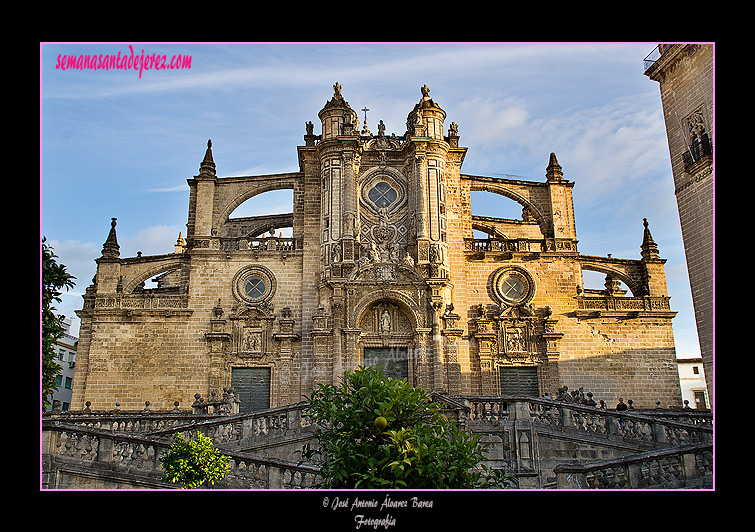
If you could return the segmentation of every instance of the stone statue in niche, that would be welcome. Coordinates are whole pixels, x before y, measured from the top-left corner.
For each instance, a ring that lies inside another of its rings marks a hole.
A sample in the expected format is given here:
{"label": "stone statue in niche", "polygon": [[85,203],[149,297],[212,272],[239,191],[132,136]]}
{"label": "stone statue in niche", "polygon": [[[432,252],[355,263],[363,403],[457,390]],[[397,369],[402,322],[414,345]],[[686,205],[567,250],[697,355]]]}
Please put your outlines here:
{"label": "stone statue in niche", "polygon": [[333,263],[337,263],[341,262],[342,258],[342,251],[340,243],[336,243],[333,248],[332,251],[332,261]]}
{"label": "stone statue in niche", "polygon": [[380,322],[380,328],[381,332],[390,332],[391,328],[391,317],[389,311],[386,309],[384,309],[381,315]]}
{"label": "stone statue in niche", "polygon": [[383,202],[378,210],[379,226],[383,230],[387,229],[389,223],[388,208],[386,202]]}
{"label": "stone statue in niche", "polygon": [[442,250],[438,244],[430,244],[429,254],[430,262],[433,264],[438,264],[442,263]]}

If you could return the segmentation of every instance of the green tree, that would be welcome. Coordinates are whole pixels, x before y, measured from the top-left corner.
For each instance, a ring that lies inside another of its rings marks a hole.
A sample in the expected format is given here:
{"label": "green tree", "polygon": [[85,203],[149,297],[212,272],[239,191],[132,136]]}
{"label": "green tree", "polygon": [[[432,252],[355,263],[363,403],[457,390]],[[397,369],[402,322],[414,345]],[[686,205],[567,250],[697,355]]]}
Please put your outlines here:
{"label": "green tree", "polygon": [[303,460],[319,464],[323,480],[323,487],[342,489],[378,489],[383,488],[444,489],[508,487],[515,481],[499,469],[491,470],[480,466],[486,447],[476,435],[461,430],[441,413],[443,405],[429,401],[426,391],[410,386],[406,381],[386,378],[380,368],[360,368],[354,371],[347,371],[341,385],[319,385],[309,398],[308,414],[318,426],[315,432],[317,445],[306,444],[302,452]]}
{"label": "green tree", "polygon": [[172,483],[181,483],[184,489],[200,488],[208,482],[212,484],[223,479],[229,468],[229,456],[222,455],[218,449],[214,447],[211,439],[197,432],[196,439],[185,440],[182,434],[176,434],[170,449],[159,458],[164,470],[163,482]]}
{"label": "green tree", "polygon": [[42,405],[43,409],[50,405],[50,399],[53,392],[57,390],[56,378],[59,373],[61,366],[55,362],[55,342],[64,334],[63,315],[57,316],[52,302],[60,302],[61,288],[73,289],[75,277],[67,273],[65,266],[56,262],[57,258],[43,236],[42,243]]}

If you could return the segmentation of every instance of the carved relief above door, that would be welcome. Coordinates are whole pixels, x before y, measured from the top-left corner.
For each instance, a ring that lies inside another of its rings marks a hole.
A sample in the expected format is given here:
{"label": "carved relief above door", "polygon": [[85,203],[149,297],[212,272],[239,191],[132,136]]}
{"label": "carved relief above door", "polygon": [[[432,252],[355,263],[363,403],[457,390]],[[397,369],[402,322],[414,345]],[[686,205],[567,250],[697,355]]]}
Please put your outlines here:
{"label": "carved relief above door", "polygon": [[254,306],[244,306],[236,311],[230,318],[232,325],[232,354],[244,360],[259,362],[270,362],[275,349],[272,343],[272,332],[275,316],[266,314],[263,310]]}

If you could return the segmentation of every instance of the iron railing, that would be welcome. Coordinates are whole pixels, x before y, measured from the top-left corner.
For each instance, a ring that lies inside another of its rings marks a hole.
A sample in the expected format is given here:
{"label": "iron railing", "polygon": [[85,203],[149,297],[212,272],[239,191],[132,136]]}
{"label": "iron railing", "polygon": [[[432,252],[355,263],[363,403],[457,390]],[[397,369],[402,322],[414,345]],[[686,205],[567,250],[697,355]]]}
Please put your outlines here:
{"label": "iron railing", "polygon": [[643,61],[644,67],[644,71],[646,71],[659,59],[661,55],[660,44],[659,44],[645,57]]}

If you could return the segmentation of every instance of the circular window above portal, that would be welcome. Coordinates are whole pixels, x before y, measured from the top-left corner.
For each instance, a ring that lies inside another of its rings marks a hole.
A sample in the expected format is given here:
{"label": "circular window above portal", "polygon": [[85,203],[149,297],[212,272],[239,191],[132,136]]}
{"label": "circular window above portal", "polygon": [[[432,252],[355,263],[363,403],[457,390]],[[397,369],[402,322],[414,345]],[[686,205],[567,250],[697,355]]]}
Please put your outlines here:
{"label": "circular window above portal", "polygon": [[506,267],[498,270],[493,274],[492,285],[493,292],[503,303],[509,306],[518,306],[526,304],[533,298],[535,291],[535,283],[529,272],[523,268],[515,267]]}
{"label": "circular window above portal", "polygon": [[241,270],[235,275],[232,288],[235,297],[240,300],[249,303],[259,303],[271,299],[275,291],[276,285],[275,278],[269,270],[260,266],[247,266]]}
{"label": "circular window above portal", "polygon": [[390,208],[392,204],[397,200],[398,194],[394,188],[388,183],[384,181],[379,181],[368,191],[368,196],[375,205],[381,206],[385,205]]}
{"label": "circular window above portal", "polygon": [[361,183],[361,194],[363,203],[376,213],[384,206],[391,212],[395,212],[399,208],[406,202],[406,187],[402,181],[387,171],[382,170],[369,174]]}

